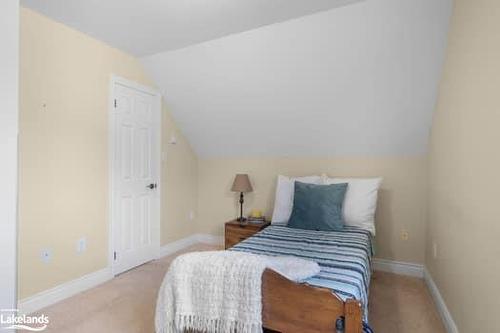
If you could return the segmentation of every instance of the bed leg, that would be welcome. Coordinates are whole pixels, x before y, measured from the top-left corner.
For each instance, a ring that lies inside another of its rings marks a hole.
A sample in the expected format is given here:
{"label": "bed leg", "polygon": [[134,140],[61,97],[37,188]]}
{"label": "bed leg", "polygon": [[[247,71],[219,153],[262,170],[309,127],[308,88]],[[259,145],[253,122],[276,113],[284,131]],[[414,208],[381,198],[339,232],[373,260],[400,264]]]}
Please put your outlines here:
{"label": "bed leg", "polygon": [[352,299],[346,301],[344,306],[345,314],[345,333],[362,333],[362,311],[361,304],[359,301]]}

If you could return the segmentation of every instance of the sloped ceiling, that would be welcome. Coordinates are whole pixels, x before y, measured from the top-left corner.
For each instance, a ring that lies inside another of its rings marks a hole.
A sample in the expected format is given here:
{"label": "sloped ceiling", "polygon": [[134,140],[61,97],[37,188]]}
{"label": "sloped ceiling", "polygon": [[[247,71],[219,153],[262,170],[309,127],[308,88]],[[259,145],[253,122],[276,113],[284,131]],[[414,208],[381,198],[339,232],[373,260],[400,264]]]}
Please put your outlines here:
{"label": "sloped ceiling", "polygon": [[202,43],[179,50],[161,53],[142,58],[143,63],[160,88],[178,124],[201,156],[294,156],[399,155],[422,154],[426,152],[429,133],[445,49],[449,17],[451,12],[451,0],[369,0]]}
{"label": "sloped ceiling", "polygon": [[152,54],[162,51],[177,49],[212,39],[305,15],[351,3],[359,0],[21,0],[22,5],[38,11],[58,21],[90,35],[107,43],[137,56]]}

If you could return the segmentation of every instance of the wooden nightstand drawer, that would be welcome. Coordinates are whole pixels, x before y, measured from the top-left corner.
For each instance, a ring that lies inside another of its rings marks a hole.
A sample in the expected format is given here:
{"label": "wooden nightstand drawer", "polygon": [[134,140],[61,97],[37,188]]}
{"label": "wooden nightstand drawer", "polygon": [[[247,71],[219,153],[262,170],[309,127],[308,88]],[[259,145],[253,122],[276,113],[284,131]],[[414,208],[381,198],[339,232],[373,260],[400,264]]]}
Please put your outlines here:
{"label": "wooden nightstand drawer", "polygon": [[228,225],[226,228],[226,232],[227,232],[236,236],[247,238],[251,236],[261,229],[249,228],[247,227],[249,226],[236,226]]}
{"label": "wooden nightstand drawer", "polygon": [[266,227],[271,223],[265,222],[258,224],[246,224],[242,225],[237,221],[230,221],[225,224],[225,249],[229,248],[250,237]]}
{"label": "wooden nightstand drawer", "polygon": [[225,249],[227,249],[234,246],[235,245],[249,237],[240,237],[236,235],[231,234],[227,234],[225,238]]}

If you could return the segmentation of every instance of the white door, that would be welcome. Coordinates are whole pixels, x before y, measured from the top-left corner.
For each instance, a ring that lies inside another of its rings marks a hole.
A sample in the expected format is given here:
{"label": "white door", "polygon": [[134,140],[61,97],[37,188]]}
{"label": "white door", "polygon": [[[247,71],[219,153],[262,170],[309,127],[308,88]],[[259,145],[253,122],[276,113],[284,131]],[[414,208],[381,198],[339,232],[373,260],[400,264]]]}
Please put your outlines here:
{"label": "white door", "polygon": [[111,121],[112,129],[111,147],[112,151],[111,171],[112,175],[112,229],[111,227],[113,246],[112,253],[113,273],[117,274],[159,257],[159,216],[160,132],[160,114],[159,95],[145,87],[120,79],[114,78],[112,86],[113,92]]}

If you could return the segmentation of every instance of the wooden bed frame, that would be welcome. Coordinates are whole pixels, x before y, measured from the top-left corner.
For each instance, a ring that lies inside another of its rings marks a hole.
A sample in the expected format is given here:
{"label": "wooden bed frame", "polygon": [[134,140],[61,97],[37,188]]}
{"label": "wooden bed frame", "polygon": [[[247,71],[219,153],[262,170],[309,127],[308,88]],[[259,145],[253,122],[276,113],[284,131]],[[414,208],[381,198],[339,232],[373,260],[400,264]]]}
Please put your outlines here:
{"label": "wooden bed frame", "polygon": [[267,332],[298,333],[312,332],[319,333],[336,333],[336,320],[341,316],[345,317],[344,333],[362,333],[362,307],[360,302],[354,299],[344,302],[329,289],[296,283],[271,270],[265,269],[262,279],[263,325]]}

